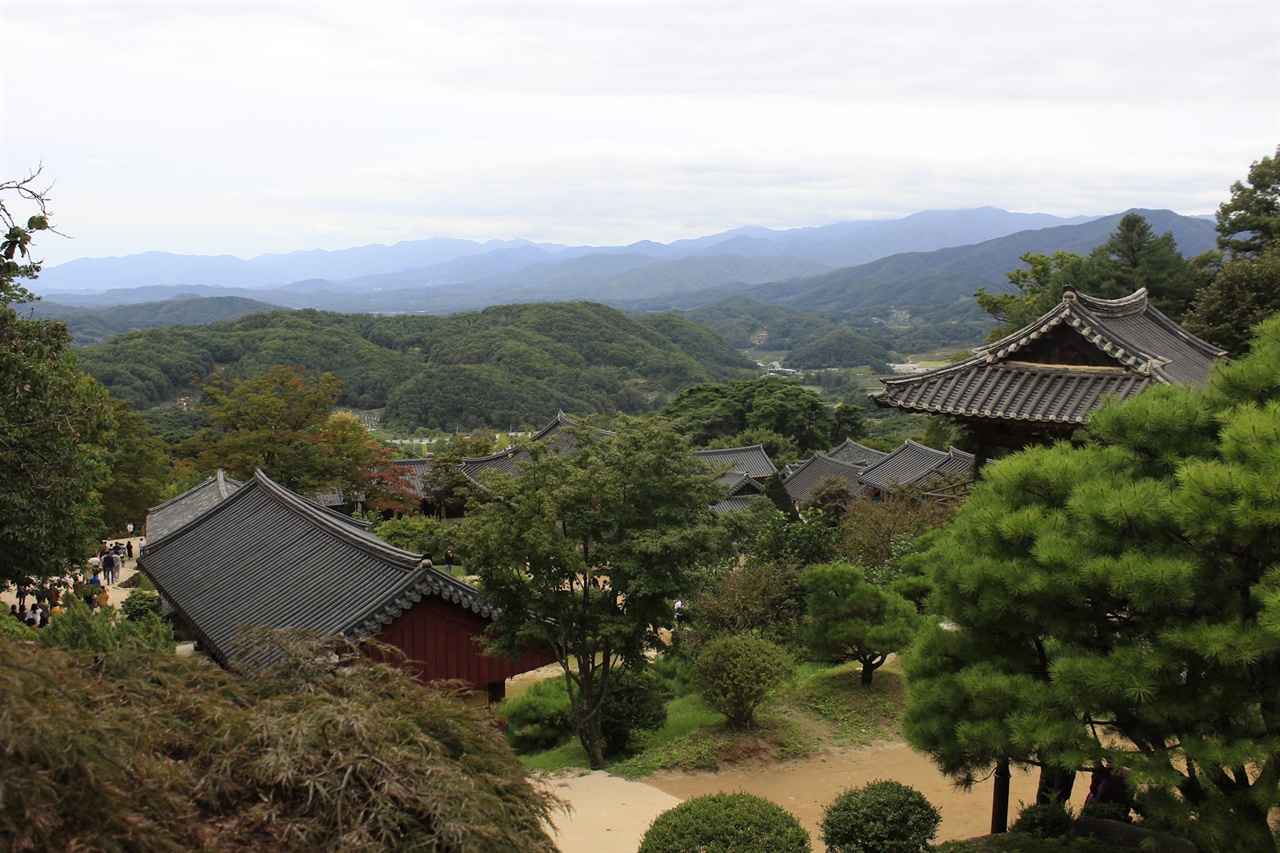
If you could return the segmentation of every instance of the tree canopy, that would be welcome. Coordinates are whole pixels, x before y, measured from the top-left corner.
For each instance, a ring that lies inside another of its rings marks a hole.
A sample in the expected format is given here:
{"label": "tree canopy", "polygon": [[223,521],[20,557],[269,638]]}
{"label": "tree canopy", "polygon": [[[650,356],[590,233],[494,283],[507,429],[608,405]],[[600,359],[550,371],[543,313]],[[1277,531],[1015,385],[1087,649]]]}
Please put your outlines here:
{"label": "tree canopy", "polygon": [[946,773],[966,780],[1003,757],[1066,772],[1105,766],[1127,769],[1143,818],[1191,837],[1205,850],[1275,850],[1267,814],[1280,803],[1280,713],[1280,543],[1276,484],[1280,482],[1280,319],[1264,322],[1251,355],[1220,370],[1205,389],[1166,385],[1100,411],[1091,418],[1089,443],[1030,449],[992,465],[956,518],[924,557],[934,568],[936,625],[927,630],[908,660],[910,697],[904,725],[910,742],[931,754]]}
{"label": "tree canopy", "polygon": [[258,467],[283,486],[310,495],[329,490],[343,495],[347,504],[361,502],[377,506],[403,504],[408,498],[407,480],[392,462],[392,454],[374,441],[361,421],[351,414],[330,411],[341,390],[341,383],[329,373],[311,377],[304,368],[276,367],[253,379],[234,381],[221,379],[206,387],[204,407],[214,424],[190,440],[197,453],[197,466],[203,470],[224,469],[238,479],[250,479]]}
{"label": "tree canopy", "polygon": [[1280,193],[1280,148],[1276,157],[1265,157],[1252,165],[1248,177],[1249,187],[1239,181],[1232,185],[1232,199],[1220,206],[1217,216],[1220,247],[1227,253],[1228,260],[1215,274],[1211,283],[1200,291],[1186,323],[1187,330],[1239,356],[1245,354],[1250,346],[1253,327],[1280,309]]}
{"label": "tree canopy", "polygon": [[495,474],[485,481],[488,492],[476,503],[465,525],[465,543],[484,599],[503,611],[492,627],[491,644],[500,653],[517,654],[530,645],[551,646],[564,669],[579,736],[593,770],[603,766],[600,711],[616,666],[639,664],[645,649],[655,641],[654,630],[673,625],[672,601],[685,591],[688,568],[707,554],[716,532],[715,518],[709,507],[724,495],[713,472],[689,450],[687,440],[661,419],[623,420],[613,435],[601,435],[586,427],[571,430],[572,448],[545,442],[526,444],[532,461],[521,464],[518,475]]}
{"label": "tree canopy", "polygon": [[1231,186],[1231,199],[1220,205],[1216,215],[1219,248],[1234,258],[1255,258],[1280,235],[1280,146],[1275,155],[1266,156],[1252,164],[1247,176],[1247,183],[1238,181]]}
{"label": "tree canopy", "polygon": [[1019,258],[1028,267],[1005,273],[1013,290],[1002,293],[988,293],[984,287],[975,294],[978,305],[1002,323],[988,336],[988,340],[997,340],[1031,322],[1058,304],[1067,286],[1094,297],[1121,298],[1145,286],[1153,305],[1176,322],[1182,319],[1198,291],[1207,281],[1203,266],[1183,258],[1171,233],[1156,236],[1145,218],[1139,213],[1129,213],[1121,218],[1114,233],[1086,257],[1060,251],[1051,256],[1026,252]]}
{"label": "tree canopy", "polygon": [[252,379],[279,365],[304,365],[314,373],[331,373],[344,382],[337,403],[357,409],[385,408],[384,421],[395,427],[469,431],[478,427],[509,429],[544,423],[559,410],[598,413],[651,411],[688,384],[753,375],[751,363],[707,330],[677,315],[659,315],[634,319],[605,306],[588,303],[543,303],[501,306],[447,317],[346,315],[310,310],[266,312],[201,326],[177,325],[131,332],[80,351],[83,364],[116,397],[132,400],[140,411],[192,393],[218,370],[230,381]]}
{"label": "tree canopy", "polygon": [[[29,255],[34,234],[51,230],[44,194],[35,187],[36,172],[24,179],[0,182],[0,219],[6,231],[0,250],[0,583],[24,578],[60,576],[94,550],[99,532],[99,490],[108,473],[102,443],[108,436],[113,420],[106,392],[78,368],[66,327],[58,321],[23,317],[14,306],[35,299],[20,281],[37,276],[41,265]],[[4,201],[12,197],[37,209],[24,225],[18,223]]]}
{"label": "tree canopy", "polygon": [[858,438],[862,429],[860,413],[847,407],[841,418],[818,394],[795,383],[778,377],[765,377],[760,379],[695,385],[683,391],[661,411],[687,432],[694,446],[706,446],[719,439],[729,439],[756,430],[766,430],[791,440],[801,454],[827,449],[847,438]]}

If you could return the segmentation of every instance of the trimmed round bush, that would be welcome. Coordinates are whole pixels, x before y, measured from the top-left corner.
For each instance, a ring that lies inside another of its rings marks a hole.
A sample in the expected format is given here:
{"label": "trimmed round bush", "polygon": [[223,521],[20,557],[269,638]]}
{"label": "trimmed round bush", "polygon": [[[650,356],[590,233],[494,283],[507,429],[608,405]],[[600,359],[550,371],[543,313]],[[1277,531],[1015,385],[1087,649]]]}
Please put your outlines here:
{"label": "trimmed round bush", "polygon": [[756,709],[772,691],[791,676],[794,661],[781,649],[768,641],[746,634],[721,637],[707,644],[696,658],[692,673],[692,679],[700,695],[717,711],[724,714],[731,729],[740,730],[752,726]]}
{"label": "trimmed round bush", "polygon": [[519,697],[505,701],[498,706],[498,715],[507,720],[509,737],[514,749],[521,754],[549,749],[569,741],[574,735],[573,717],[568,690],[563,677],[558,676],[531,684],[524,694]]}
{"label": "trimmed round bush", "polygon": [[601,712],[601,732],[606,753],[610,755],[624,754],[631,749],[634,735],[640,732],[655,731],[662,728],[666,721],[667,713],[665,704],[668,694],[665,686],[649,668],[621,668],[611,677]]}
{"label": "trimmed round bush", "polygon": [[894,781],[874,781],[863,787],[842,792],[826,810],[820,826],[828,853],[918,853],[925,850],[936,833],[941,819],[939,812],[922,794],[910,787]]}
{"label": "trimmed round bush", "polygon": [[1011,831],[1028,833],[1038,838],[1047,839],[1064,837],[1070,829],[1074,817],[1061,802],[1054,802],[1034,804],[1022,808],[1011,827]]}
{"label": "trimmed round bush", "polygon": [[643,836],[638,853],[790,853],[809,853],[812,849],[808,834],[794,816],[769,800],[745,793],[726,794],[722,793],[693,798],[659,815]]}

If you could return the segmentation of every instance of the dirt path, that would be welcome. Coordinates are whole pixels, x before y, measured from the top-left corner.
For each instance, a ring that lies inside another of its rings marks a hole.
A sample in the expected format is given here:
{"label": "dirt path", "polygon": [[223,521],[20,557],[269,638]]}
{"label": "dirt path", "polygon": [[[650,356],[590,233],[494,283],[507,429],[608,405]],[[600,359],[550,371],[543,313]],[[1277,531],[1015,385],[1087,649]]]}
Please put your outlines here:
{"label": "dirt path", "polygon": [[[556,842],[563,853],[633,853],[652,819],[678,801],[716,792],[748,792],[771,800],[795,815],[814,837],[815,849],[823,849],[818,826],[824,809],[840,791],[882,779],[899,781],[920,791],[943,815],[937,841],[970,838],[988,833],[990,825],[992,781],[986,779],[967,792],[958,790],[928,759],[901,743],[890,743],[872,747],[826,751],[808,759],[713,773],[665,773],[641,782],[626,782],[601,772],[552,783],[554,792],[572,804],[573,812],[555,818]],[[1017,814],[1020,802],[1034,802],[1036,777],[1015,771],[1010,800],[1010,821]],[[1073,805],[1078,810],[1087,791],[1087,778],[1082,785],[1078,783]]]}

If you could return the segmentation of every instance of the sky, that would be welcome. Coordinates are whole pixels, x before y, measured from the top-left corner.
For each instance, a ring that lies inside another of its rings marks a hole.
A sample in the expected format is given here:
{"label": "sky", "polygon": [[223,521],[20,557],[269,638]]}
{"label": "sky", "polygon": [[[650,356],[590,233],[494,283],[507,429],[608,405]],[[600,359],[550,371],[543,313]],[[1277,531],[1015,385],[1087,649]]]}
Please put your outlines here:
{"label": "sky", "polygon": [[[84,2],[0,0],[0,181],[14,181],[39,167],[61,237],[42,234],[35,253],[48,264],[150,251],[238,255],[340,248],[440,236],[599,245],[697,237],[749,224],[781,229],[991,205],[1013,211],[1100,215],[1139,207],[1211,214],[1252,164],[1280,146],[1280,2],[707,2]],[[11,194],[2,198],[12,212],[27,215]]]}

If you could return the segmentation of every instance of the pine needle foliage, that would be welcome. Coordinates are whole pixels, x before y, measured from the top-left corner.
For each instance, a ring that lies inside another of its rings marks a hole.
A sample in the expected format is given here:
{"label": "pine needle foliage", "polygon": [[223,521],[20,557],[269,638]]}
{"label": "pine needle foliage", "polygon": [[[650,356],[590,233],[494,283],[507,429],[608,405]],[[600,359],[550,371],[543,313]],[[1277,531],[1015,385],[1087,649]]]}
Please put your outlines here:
{"label": "pine needle foliage", "polygon": [[158,653],[132,642],[106,652],[63,651],[0,637],[0,694],[7,698],[0,720],[0,848],[16,851],[87,849],[107,851],[292,850],[553,851],[542,825],[555,799],[531,785],[485,711],[468,709],[449,691],[425,688],[391,665],[371,663],[355,646],[288,636],[274,638],[282,652],[274,669],[250,679],[204,662]]}
{"label": "pine needle foliage", "polygon": [[1272,816],[1280,806],[1280,476],[1280,318],[1260,325],[1250,356],[1219,369],[1204,388],[1158,387],[1122,404],[1105,406],[1090,419],[1090,440],[1077,448],[1064,444],[1017,453],[987,469],[984,481],[924,557],[931,562],[936,621],[921,634],[906,662],[911,691],[903,726],[910,742],[930,753],[946,773],[967,783],[1002,758],[1042,767],[1042,793],[1056,776],[1108,766],[1126,769],[1143,822],[1192,838],[1202,851],[1276,851]]}

